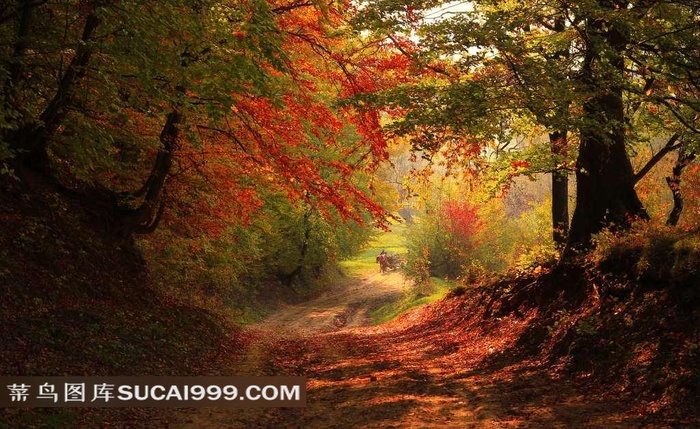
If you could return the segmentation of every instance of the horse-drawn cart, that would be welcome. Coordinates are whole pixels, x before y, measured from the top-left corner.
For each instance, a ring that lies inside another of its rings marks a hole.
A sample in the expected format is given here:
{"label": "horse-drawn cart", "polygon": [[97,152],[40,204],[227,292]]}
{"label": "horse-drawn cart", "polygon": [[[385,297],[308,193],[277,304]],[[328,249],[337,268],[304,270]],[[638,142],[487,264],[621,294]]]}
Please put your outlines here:
{"label": "horse-drawn cart", "polygon": [[405,265],[405,262],[401,255],[395,254],[389,254],[383,251],[376,257],[376,262],[380,264],[380,272],[383,273],[390,271],[395,271],[401,268]]}

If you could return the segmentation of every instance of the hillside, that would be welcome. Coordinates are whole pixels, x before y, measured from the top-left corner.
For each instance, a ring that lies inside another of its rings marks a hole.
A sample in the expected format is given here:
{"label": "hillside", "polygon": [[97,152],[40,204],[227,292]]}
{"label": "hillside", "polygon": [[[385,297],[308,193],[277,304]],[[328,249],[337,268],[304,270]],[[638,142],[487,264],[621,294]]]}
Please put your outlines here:
{"label": "hillside", "polygon": [[[119,243],[109,239],[98,219],[78,203],[37,181],[31,193],[19,188],[15,181],[5,180],[0,195],[0,212],[3,226],[0,235],[0,334],[3,345],[0,351],[0,374],[13,375],[201,375],[218,373],[223,351],[240,344],[238,329],[217,315],[161,295],[149,285],[147,267],[130,242]],[[98,427],[103,420],[114,422],[144,421],[153,412],[147,410],[102,411],[94,409],[71,410],[47,409],[1,409],[0,427]]]}

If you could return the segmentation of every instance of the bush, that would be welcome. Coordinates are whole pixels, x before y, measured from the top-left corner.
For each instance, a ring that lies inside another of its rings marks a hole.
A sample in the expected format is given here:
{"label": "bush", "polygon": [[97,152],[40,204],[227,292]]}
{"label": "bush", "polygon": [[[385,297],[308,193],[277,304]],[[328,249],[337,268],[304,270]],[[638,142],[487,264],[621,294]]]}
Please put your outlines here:
{"label": "bush", "polygon": [[590,256],[592,260],[602,271],[631,274],[635,279],[650,285],[669,282],[684,282],[698,277],[698,271],[700,267],[700,237],[695,233],[684,232],[676,228],[653,222],[645,222],[641,221],[635,223],[629,231],[619,234],[607,230],[600,233],[594,238],[596,249]]}
{"label": "bush", "polygon": [[544,198],[541,202],[524,205],[519,213],[508,215],[504,200],[493,198],[478,206],[467,201],[463,202],[448,201],[441,204],[439,210],[428,210],[411,225],[408,240],[409,251],[407,273],[418,282],[426,266],[432,276],[463,280],[466,284],[482,281],[487,274],[502,273],[509,271],[525,272],[547,265],[556,260],[559,255],[552,238],[551,227],[550,199]]}
{"label": "bush", "polygon": [[477,211],[477,207],[468,202],[445,201],[438,210],[424,215],[413,228],[408,240],[408,256],[407,273],[419,283],[427,276],[455,278],[462,276],[465,267],[469,266],[478,242],[476,235],[483,223],[479,218]]}

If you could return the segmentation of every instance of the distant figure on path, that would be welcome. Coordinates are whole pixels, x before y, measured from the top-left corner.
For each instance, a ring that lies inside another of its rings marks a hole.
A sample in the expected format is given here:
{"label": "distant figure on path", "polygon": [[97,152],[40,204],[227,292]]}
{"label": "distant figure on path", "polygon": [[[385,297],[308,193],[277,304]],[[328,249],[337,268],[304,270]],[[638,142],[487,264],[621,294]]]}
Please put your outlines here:
{"label": "distant figure on path", "polygon": [[381,250],[383,251],[376,257],[376,262],[380,264],[380,273],[383,273],[387,271],[388,267],[388,265],[387,254],[385,250]]}

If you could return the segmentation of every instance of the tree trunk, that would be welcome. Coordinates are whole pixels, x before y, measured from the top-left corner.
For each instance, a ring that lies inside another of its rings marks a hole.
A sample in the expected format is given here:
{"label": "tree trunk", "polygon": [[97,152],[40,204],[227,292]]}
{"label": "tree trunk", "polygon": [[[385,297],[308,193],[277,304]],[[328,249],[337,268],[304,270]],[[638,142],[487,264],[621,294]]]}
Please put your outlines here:
{"label": "tree trunk", "polygon": [[[550,144],[550,148],[555,165],[553,165],[551,176],[551,182],[552,188],[551,192],[552,234],[555,245],[559,249],[563,248],[566,244],[569,227],[568,190],[568,171],[563,168],[559,168],[556,164],[566,154],[568,141],[567,141],[567,130],[557,129],[549,134]],[[569,58],[570,54],[569,50],[571,46],[565,46],[567,47],[555,52],[551,57],[550,61],[558,62],[563,58]],[[560,33],[566,31],[566,18],[560,14],[554,21],[554,31]],[[557,115],[560,119],[566,116],[568,112],[569,102],[564,105],[558,106],[557,111]]]}
{"label": "tree trunk", "polygon": [[180,111],[174,109],[168,116],[164,127],[160,136],[160,140],[163,146],[159,151],[157,159],[148,181],[150,184],[146,191],[144,200],[138,210],[139,214],[137,227],[132,231],[138,234],[151,233],[155,230],[161,218],[163,205],[162,196],[164,192],[165,182],[170,172],[179,135],[179,125],[182,119]]}
{"label": "tree trunk", "polygon": [[[552,191],[552,200],[551,204],[553,235],[553,239],[556,246],[562,248],[566,243],[569,225],[568,196],[568,171],[555,166],[551,173]],[[556,160],[562,155],[567,143],[567,133],[565,131],[550,133],[550,138],[551,152]]]}
{"label": "tree trunk", "polygon": [[47,149],[50,138],[60,126],[66,115],[67,109],[71,104],[76,85],[84,76],[93,52],[91,44],[94,32],[99,24],[99,19],[93,14],[89,14],[86,19],[80,43],[74,56],[61,79],[52,99],[40,115],[38,124],[30,123],[18,129],[9,139],[12,148],[19,154],[18,158],[25,164],[40,172],[47,173],[49,161]]}
{"label": "tree trunk", "polygon": [[667,183],[672,193],[674,205],[670,214],[667,220],[667,225],[676,226],[682,213],[684,203],[680,187],[681,179],[681,175],[684,168],[694,160],[696,156],[694,152],[687,152],[680,148],[677,161],[673,168],[671,177],[666,177]]}
{"label": "tree trunk", "polygon": [[168,115],[160,136],[162,146],[159,151],[150,174],[144,186],[135,195],[144,197],[142,202],[137,209],[122,209],[116,220],[116,235],[125,239],[134,234],[148,234],[155,231],[162,217],[164,205],[165,182],[170,172],[179,136],[179,125],[183,117],[178,109],[173,109]]}
{"label": "tree trunk", "polygon": [[[633,218],[649,218],[634,188],[635,180],[632,166],[625,147],[625,121],[622,88],[624,64],[623,52],[628,42],[623,30],[609,22],[590,18],[587,23],[588,37],[585,57],[582,69],[582,83],[594,94],[583,105],[583,125],[580,129],[580,145],[576,171],[577,186],[576,193],[576,205],[571,224],[565,255],[570,255],[573,250],[590,247],[592,235],[606,227],[627,228]],[[614,10],[614,2],[600,1],[602,7]]]}
{"label": "tree trunk", "polygon": [[280,277],[284,284],[289,287],[293,287],[295,282],[301,275],[305,266],[306,256],[308,252],[309,242],[312,230],[312,224],[309,222],[313,213],[313,207],[310,205],[304,213],[302,224],[304,228],[304,232],[299,250],[298,264],[290,274],[282,274]]}
{"label": "tree trunk", "polygon": [[22,58],[25,54],[28,46],[28,38],[33,15],[33,11],[34,7],[30,1],[26,0],[21,3],[19,17],[19,21],[17,33],[17,39],[14,46],[13,53],[9,67],[9,73],[5,81],[4,87],[6,97],[10,94],[15,94],[17,83],[22,72]]}

